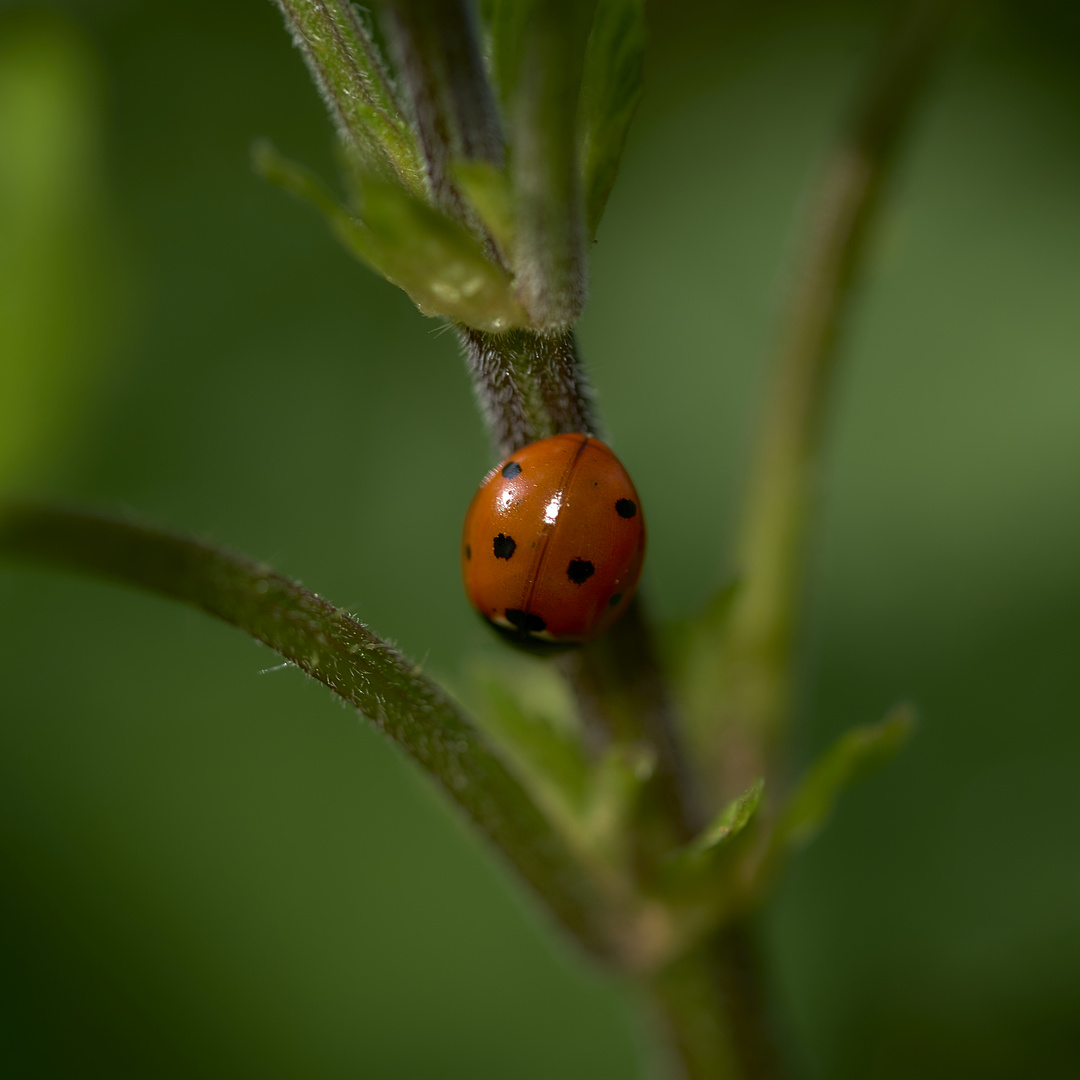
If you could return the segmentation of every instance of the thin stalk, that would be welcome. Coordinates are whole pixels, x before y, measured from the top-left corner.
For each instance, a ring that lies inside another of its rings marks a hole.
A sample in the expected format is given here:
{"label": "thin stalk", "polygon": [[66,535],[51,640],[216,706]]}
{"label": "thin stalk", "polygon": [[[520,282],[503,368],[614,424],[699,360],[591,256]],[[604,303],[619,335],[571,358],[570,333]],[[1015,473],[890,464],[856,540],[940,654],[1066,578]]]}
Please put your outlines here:
{"label": "thin stalk", "polygon": [[[907,129],[957,3],[918,4],[909,5],[860,91],[857,108],[829,162],[810,211],[810,236],[795,283],[735,542],[735,557],[740,583],[729,606],[719,603],[701,631],[704,642],[693,676],[709,729],[704,733],[713,759],[706,763],[723,798],[737,792],[766,771],[769,755],[791,702],[796,628],[805,588],[806,552],[811,535],[826,418],[836,376],[838,346],[866,260],[873,229]],[[746,924],[734,923],[660,973],[649,985],[684,1080],[771,1080],[783,1074],[758,960]]]}
{"label": "thin stalk", "polygon": [[711,657],[713,675],[705,694],[717,703],[710,721],[715,767],[725,794],[736,792],[765,771],[769,752],[790,706],[795,639],[805,585],[806,557],[816,506],[825,425],[836,379],[839,346],[867,260],[870,244],[902,143],[958,2],[913,3],[888,39],[860,92],[857,109],[827,164],[810,212],[810,234],[796,278],[751,470],[734,550],[740,585],[722,627],[715,627],[722,663]]}

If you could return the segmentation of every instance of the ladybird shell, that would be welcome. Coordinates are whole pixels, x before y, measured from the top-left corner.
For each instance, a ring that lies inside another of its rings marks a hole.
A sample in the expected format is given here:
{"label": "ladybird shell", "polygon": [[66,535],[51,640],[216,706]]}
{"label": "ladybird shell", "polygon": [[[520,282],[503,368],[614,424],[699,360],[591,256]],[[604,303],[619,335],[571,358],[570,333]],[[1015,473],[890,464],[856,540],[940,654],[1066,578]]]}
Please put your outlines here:
{"label": "ladybird shell", "polygon": [[461,555],[466,594],[477,611],[498,629],[516,640],[556,643],[577,643],[602,635],[628,607],[638,583],[644,558],[646,538],[639,497],[623,465],[604,443],[581,434],[566,434],[531,443],[501,463],[484,479],[466,514]]}

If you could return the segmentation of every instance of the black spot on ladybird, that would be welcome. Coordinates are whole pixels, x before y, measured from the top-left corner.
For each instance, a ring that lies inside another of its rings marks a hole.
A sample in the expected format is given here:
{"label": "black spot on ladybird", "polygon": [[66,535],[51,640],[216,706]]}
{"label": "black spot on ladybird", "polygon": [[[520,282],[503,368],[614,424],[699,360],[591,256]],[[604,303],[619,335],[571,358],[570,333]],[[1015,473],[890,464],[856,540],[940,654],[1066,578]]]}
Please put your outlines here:
{"label": "black spot on ladybird", "polygon": [[519,475],[522,471],[520,464],[515,461],[510,461],[501,469],[501,474],[504,478],[511,479]]}
{"label": "black spot on ladybird", "polygon": [[466,560],[471,560],[471,546],[466,543],[465,550],[465,556]]}
{"label": "black spot on ladybird", "polygon": [[627,519],[633,518],[637,512],[636,504],[631,499],[620,499],[616,501],[615,507],[617,512],[620,517]]}
{"label": "black spot on ladybird", "polygon": [[623,598],[623,593],[614,593],[610,598],[608,602],[610,607],[614,607],[618,605]]}
{"label": "black spot on ladybird", "polygon": [[526,613],[519,609],[506,609],[505,616],[510,623],[518,629],[528,632],[538,632],[546,629],[546,622],[540,617],[531,613]]}
{"label": "black spot on ladybird", "polygon": [[589,560],[578,559],[571,560],[567,568],[567,576],[574,584],[581,585],[593,575],[595,571],[594,565]]}
{"label": "black spot on ladybird", "polygon": [[493,546],[494,556],[499,559],[510,560],[516,549],[516,543],[512,537],[500,533],[498,536],[493,539]]}

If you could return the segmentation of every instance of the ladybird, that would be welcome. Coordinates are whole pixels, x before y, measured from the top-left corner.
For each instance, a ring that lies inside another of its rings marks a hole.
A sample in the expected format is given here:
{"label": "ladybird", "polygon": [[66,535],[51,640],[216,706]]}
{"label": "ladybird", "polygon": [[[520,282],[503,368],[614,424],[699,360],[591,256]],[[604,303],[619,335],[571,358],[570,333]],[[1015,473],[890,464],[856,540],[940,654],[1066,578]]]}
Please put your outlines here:
{"label": "ladybird", "polygon": [[639,496],[624,466],[603,442],[582,434],[561,434],[529,444],[495,467],[484,480],[466,512],[461,555],[465,589],[472,606],[500,632],[521,644],[572,644],[599,637],[619,618],[631,601],[641,573],[647,543]]}

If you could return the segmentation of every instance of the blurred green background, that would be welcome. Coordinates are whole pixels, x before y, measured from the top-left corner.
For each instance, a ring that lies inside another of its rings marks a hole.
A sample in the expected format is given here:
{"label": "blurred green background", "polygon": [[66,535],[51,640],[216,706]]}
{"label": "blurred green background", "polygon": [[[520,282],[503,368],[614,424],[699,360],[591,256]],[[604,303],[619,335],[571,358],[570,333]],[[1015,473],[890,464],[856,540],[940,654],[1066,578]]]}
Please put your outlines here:
{"label": "blurred green background", "polygon": [[[943,69],[909,148],[847,344],[817,547],[797,759],[906,696],[923,711],[919,736],[896,763],[846,797],[831,829],[788,872],[764,927],[777,991],[809,1074],[830,1078],[1059,1078],[1080,1076],[1080,8],[1066,3],[979,4]],[[234,632],[180,606],[90,582],[0,566],[0,1071],[5,1077],[642,1078],[646,1034],[631,997],[576,964],[496,865],[394,749],[302,677]],[[247,148],[260,135],[331,175],[331,129],[277,12],[267,0],[73,0],[0,6],[0,485],[77,501],[204,534],[264,559],[353,611],[452,686],[464,688],[467,657],[495,648],[462,601],[456,563],[460,514],[490,458],[454,341],[338,248],[313,213],[253,177]],[[646,97],[594,255],[592,301],[581,335],[613,440],[640,487],[652,530],[647,592],[664,618],[690,613],[724,575],[724,545],[805,189],[884,22],[880,4],[655,2]]]}

